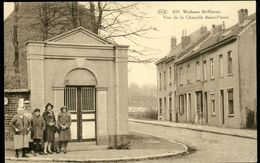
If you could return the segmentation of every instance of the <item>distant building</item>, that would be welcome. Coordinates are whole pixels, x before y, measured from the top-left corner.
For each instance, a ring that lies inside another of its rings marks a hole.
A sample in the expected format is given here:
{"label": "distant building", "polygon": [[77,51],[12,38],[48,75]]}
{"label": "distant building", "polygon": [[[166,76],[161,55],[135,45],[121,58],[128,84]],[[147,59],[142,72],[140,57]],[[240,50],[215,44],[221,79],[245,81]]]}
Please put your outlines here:
{"label": "distant building", "polygon": [[172,37],[171,44],[172,48],[169,54],[165,57],[156,62],[157,67],[158,89],[158,119],[184,123],[190,123],[223,127],[238,128],[255,127],[256,123],[256,114],[257,110],[256,105],[256,18],[255,14],[248,16],[248,9],[242,9],[238,11],[239,22],[226,30],[223,25],[213,25],[211,30],[209,31],[204,27],[187,36],[184,30],[180,45],[176,45],[176,39]]}

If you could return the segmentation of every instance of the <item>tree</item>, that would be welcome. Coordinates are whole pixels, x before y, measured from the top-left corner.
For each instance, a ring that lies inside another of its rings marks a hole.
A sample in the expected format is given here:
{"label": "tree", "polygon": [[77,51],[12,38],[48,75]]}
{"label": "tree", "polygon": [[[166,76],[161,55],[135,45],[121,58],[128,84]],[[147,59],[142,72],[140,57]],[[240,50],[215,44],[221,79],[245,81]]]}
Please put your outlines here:
{"label": "tree", "polygon": [[73,26],[73,28],[75,28],[81,25],[81,20],[80,22],[81,17],[79,13],[80,9],[80,8],[77,1],[74,1],[70,2],[66,2],[67,5],[64,8],[64,10],[67,12],[60,13],[61,15],[66,17]]}
{"label": "tree", "polygon": [[156,28],[151,27],[147,25],[146,20],[150,18],[146,13],[141,11],[139,7],[142,4],[135,2],[128,3],[126,2],[103,2],[97,1],[99,2],[89,2],[85,5],[90,11],[90,15],[93,32],[107,39],[113,40],[117,38],[124,38],[129,41],[133,43],[137,46],[139,50],[136,48],[130,48],[129,62],[140,63],[150,63],[156,60],[151,57],[155,50],[155,49],[148,47],[144,46],[137,41],[138,38],[150,38],[146,36],[147,32],[152,30],[156,30]]}
{"label": "tree", "polygon": [[[37,10],[35,18],[35,24],[32,25],[37,29],[40,25],[43,35],[43,41],[51,37],[76,27],[81,26],[86,27],[91,30],[96,34],[101,36],[107,39],[114,41],[119,38],[123,38],[132,43],[136,46],[129,49],[129,62],[138,63],[150,63],[156,60],[151,57],[155,52],[157,50],[150,47],[144,46],[137,41],[138,38],[144,38],[148,39],[151,38],[146,36],[148,31],[156,30],[156,28],[151,27],[147,24],[146,20],[150,18],[146,13],[141,11],[139,7],[140,3],[133,2],[129,3],[125,2],[95,2],[79,3],[76,1],[72,2],[62,2],[67,5],[62,5],[61,3],[53,2],[39,2],[43,4],[41,5],[36,5],[35,10]],[[91,27],[85,24],[82,22],[90,22]],[[38,2],[35,4],[40,4]]]}
{"label": "tree", "polygon": [[34,28],[38,28],[40,26],[43,36],[42,35],[43,40],[47,40],[50,36],[54,36],[61,33],[65,31],[64,27],[65,28],[68,27],[69,22],[68,21],[67,19],[63,19],[64,16],[67,11],[65,7],[56,2],[41,2],[41,4],[36,4],[35,8],[36,12],[36,16],[35,17],[36,23],[32,25],[36,27]]}
{"label": "tree", "polygon": [[19,87],[20,83],[19,66],[19,54],[18,37],[18,16],[19,6],[19,2],[14,2],[14,11],[13,28],[12,33],[13,39],[14,55],[14,59],[13,63],[14,69],[14,74],[15,72],[17,79],[17,83],[16,83]]}

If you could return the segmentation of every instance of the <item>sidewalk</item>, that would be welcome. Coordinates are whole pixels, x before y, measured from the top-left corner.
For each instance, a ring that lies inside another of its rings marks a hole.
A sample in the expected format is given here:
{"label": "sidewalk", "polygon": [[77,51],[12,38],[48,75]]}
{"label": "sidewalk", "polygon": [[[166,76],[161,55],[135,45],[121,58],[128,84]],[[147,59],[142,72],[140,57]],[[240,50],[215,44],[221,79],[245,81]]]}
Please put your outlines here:
{"label": "sidewalk", "polygon": [[173,127],[186,129],[198,131],[214,133],[218,134],[234,136],[252,139],[257,139],[257,130],[249,129],[242,129],[224,128],[212,126],[200,125],[184,123],[178,123],[166,121],[152,120],[143,120],[133,119],[129,119],[129,122],[133,122],[149,124],[164,126],[169,127]]}
{"label": "sidewalk", "polygon": [[131,131],[129,136],[130,142],[130,149],[124,150],[107,149],[107,146],[103,146],[97,145],[93,142],[85,142],[69,143],[68,150],[68,154],[59,153],[61,154],[49,154],[45,156],[42,155],[34,156],[30,153],[30,158],[14,158],[14,149],[11,149],[13,144],[9,144],[12,142],[6,142],[5,155],[5,161],[14,163],[18,161],[37,162],[113,162],[138,161],[150,159],[158,159],[166,157],[169,157],[182,154],[187,152],[187,146],[185,145],[149,135],[144,135],[144,134]]}

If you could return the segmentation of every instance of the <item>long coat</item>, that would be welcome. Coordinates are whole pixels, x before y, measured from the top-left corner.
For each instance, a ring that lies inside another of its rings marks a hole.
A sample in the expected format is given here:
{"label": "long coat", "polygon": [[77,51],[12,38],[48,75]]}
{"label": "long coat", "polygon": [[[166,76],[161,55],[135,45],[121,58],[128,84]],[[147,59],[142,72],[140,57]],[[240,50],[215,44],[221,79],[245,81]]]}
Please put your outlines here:
{"label": "long coat", "polygon": [[[58,118],[57,123],[60,129],[59,137],[59,141],[69,141],[71,138],[71,132],[70,127],[72,120],[71,122],[71,118],[70,113],[66,112],[65,113],[61,112],[58,116]],[[65,129],[62,129],[62,126],[65,126]]]}
{"label": "long coat", "polygon": [[39,115],[40,116],[33,115],[31,122],[32,126],[32,139],[43,139],[43,134],[46,127],[46,125],[44,119]]}
{"label": "long coat", "polygon": [[[42,116],[45,122],[46,126],[45,130],[44,131],[44,138],[43,136],[44,141],[53,141],[55,140],[54,137],[55,130],[56,120],[55,116],[53,112],[54,111],[49,112],[45,111]],[[54,125],[50,126],[50,122],[51,124],[53,121]]]}
{"label": "long coat", "polygon": [[[24,116],[26,116],[31,122],[33,115],[33,113],[31,108],[25,108],[24,106]],[[28,137],[29,141],[30,142],[34,141],[32,140],[32,136],[31,129],[28,133]]]}
{"label": "long coat", "polygon": [[[18,115],[16,114],[13,118],[10,123],[10,125],[14,132],[14,149],[19,149],[28,147],[29,145],[28,133],[31,127],[31,124],[29,120],[26,116],[23,116],[22,118]],[[15,130],[18,129],[18,131]]]}

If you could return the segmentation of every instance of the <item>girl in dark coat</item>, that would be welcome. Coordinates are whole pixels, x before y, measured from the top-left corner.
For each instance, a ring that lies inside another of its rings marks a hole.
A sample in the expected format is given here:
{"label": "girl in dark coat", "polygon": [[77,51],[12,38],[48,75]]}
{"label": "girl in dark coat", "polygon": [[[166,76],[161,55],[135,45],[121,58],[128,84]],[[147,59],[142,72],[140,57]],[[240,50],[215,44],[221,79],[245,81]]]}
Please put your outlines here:
{"label": "girl in dark coat", "polygon": [[32,135],[34,150],[34,156],[36,156],[36,153],[43,154],[41,151],[41,141],[43,138],[43,133],[45,129],[46,125],[44,120],[40,115],[40,109],[36,108],[34,111],[34,114],[31,121],[32,127]]}
{"label": "girl in dark coat", "polygon": [[[44,154],[47,154],[47,152],[50,154],[54,153],[51,151],[52,143],[54,140],[54,133],[56,121],[55,116],[52,110],[53,109],[53,105],[49,103],[48,103],[45,108],[45,111],[42,116],[45,122],[46,126],[45,131],[44,129],[44,134],[43,138],[44,142]],[[48,151],[47,149],[48,147]]]}
{"label": "girl in dark coat", "polygon": [[27,149],[29,145],[28,132],[30,131],[31,125],[30,120],[25,116],[24,115],[24,109],[22,108],[18,108],[17,110],[17,114],[15,115],[11,121],[10,125],[14,132],[14,142],[15,156],[18,157],[19,157],[19,150],[22,149],[22,157],[30,157],[25,154],[26,150]]}
{"label": "girl in dark coat", "polygon": [[59,137],[59,141],[60,141],[62,145],[61,148],[65,149],[62,151],[65,153],[67,153],[67,146],[68,142],[71,138],[71,132],[70,128],[71,122],[71,117],[66,106],[64,106],[61,108],[61,112],[59,113],[57,123],[60,129]]}

